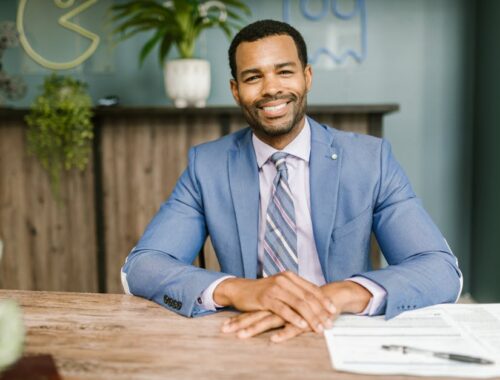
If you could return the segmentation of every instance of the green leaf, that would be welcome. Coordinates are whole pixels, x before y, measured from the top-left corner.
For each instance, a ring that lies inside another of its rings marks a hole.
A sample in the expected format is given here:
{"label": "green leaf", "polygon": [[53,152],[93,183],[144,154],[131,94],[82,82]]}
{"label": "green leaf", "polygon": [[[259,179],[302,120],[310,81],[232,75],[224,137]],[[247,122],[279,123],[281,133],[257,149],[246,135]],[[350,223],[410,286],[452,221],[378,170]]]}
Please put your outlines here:
{"label": "green leaf", "polygon": [[228,8],[227,7],[226,11],[228,15],[228,19],[232,19],[240,21],[243,20],[243,16],[242,18],[240,15]]}
{"label": "green leaf", "polygon": [[143,32],[153,32],[154,36],[149,38],[138,54],[141,63],[157,43],[161,40],[159,55],[159,61],[163,63],[172,45],[176,45],[180,55],[185,58],[192,57],[196,41],[201,32],[206,29],[216,27],[220,28],[229,39],[232,35],[232,29],[239,30],[244,22],[243,15],[250,15],[250,8],[243,2],[239,0],[220,0],[225,5],[228,18],[223,22],[219,22],[219,12],[214,8],[209,9],[207,17],[200,17],[199,6],[206,2],[199,0],[172,0],[167,7],[162,0],[132,0],[122,4],[113,5],[110,9],[113,14],[112,18],[114,26],[113,33],[120,36],[119,41],[125,40]]}
{"label": "green leaf", "polygon": [[247,16],[251,15],[251,9],[244,3],[238,0],[220,0],[223,4],[227,6],[231,6],[235,8],[241,9]]}
{"label": "green leaf", "polygon": [[61,174],[61,170],[82,169],[88,164],[93,136],[93,126],[91,122],[92,112],[92,101],[87,92],[86,84],[71,77],[59,76],[54,74],[45,78],[42,88],[42,93],[35,99],[25,120],[28,124],[27,137],[29,152],[37,156],[42,165],[48,172],[54,197],[59,201]]}
{"label": "green leaf", "polygon": [[140,64],[141,66],[143,62],[146,57],[154,47],[160,40],[162,37],[162,33],[163,32],[159,31],[147,41],[141,50],[139,57]]}
{"label": "green leaf", "polygon": [[166,58],[170,50],[173,43],[173,39],[168,36],[164,36],[159,49],[159,61],[162,68],[163,68]]}
{"label": "green leaf", "polygon": [[220,26],[224,32],[228,39],[231,39],[232,35],[232,31],[231,30],[227,24],[223,23],[224,24],[220,24]]}

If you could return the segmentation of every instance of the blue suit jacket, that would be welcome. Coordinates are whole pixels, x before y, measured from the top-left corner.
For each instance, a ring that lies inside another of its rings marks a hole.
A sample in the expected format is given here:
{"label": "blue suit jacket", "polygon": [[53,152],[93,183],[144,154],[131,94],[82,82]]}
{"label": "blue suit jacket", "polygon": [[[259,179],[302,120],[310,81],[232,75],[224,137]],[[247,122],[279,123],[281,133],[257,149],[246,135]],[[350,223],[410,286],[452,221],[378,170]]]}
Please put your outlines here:
{"label": "blue suit jacket", "polygon": [[[386,317],[391,318],[402,311],[455,300],[461,289],[461,276],[456,260],[444,238],[416,197],[405,174],[392,155],[388,142],[374,137],[343,132],[319,124],[310,118],[311,132],[310,181],[310,197],[312,224],[320,263],[327,282],[342,280],[355,275],[361,275],[381,285],[387,292]],[[135,248],[131,251],[122,270],[132,294],[144,297],[186,316],[195,316],[207,313],[195,302],[201,293],[215,280],[228,274],[248,278],[256,278],[259,210],[259,185],[258,168],[251,138],[251,130],[247,128],[217,140],[194,147],[189,151],[189,163],[170,197],[161,207]],[[191,265],[209,233],[223,272],[208,271]],[[370,235],[373,230],[388,264],[387,268],[371,271],[369,262]]]}

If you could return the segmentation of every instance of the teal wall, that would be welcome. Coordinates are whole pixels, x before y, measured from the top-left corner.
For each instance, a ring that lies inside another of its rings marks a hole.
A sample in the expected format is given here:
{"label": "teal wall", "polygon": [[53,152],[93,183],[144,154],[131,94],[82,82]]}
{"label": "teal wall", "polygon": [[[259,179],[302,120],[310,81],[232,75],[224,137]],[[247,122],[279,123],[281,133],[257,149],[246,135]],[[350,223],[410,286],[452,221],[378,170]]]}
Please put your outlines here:
{"label": "teal wall", "polygon": [[472,252],[471,270],[473,275],[471,285],[472,296],[483,302],[500,302],[500,283],[499,279],[500,257],[500,146],[500,18],[500,2],[496,0],[483,0],[478,3],[477,12],[477,51],[475,99],[473,200],[473,219]]}
{"label": "teal wall", "polygon": [[[385,118],[384,135],[393,144],[393,150],[408,174],[415,190],[457,254],[465,276],[465,290],[469,289],[470,232],[471,142],[471,79],[473,52],[472,7],[467,0],[366,0],[368,56],[362,64],[352,64],[343,69],[333,70],[314,68],[314,85],[309,97],[309,104],[399,103],[401,111]],[[162,75],[155,57],[151,56],[139,70],[137,63],[137,54],[144,36],[119,45],[109,56],[113,67],[109,72],[93,73],[88,64],[73,74],[88,82],[94,99],[109,94],[118,94],[125,105],[170,105],[164,94]],[[199,42],[199,54],[212,62],[212,90],[209,105],[233,105],[228,86],[229,72],[226,55],[229,43],[219,30],[206,32]],[[247,2],[253,10],[251,20],[263,18],[282,19],[282,1],[256,0]],[[42,73],[24,74],[31,88],[26,99],[13,104],[17,106],[28,106],[36,91],[36,85],[42,82]],[[15,19],[16,0],[0,2],[0,19]],[[7,70],[14,73],[22,56],[20,49],[11,49],[7,54]],[[300,25],[309,32],[323,38],[324,29],[316,27],[314,23]]]}

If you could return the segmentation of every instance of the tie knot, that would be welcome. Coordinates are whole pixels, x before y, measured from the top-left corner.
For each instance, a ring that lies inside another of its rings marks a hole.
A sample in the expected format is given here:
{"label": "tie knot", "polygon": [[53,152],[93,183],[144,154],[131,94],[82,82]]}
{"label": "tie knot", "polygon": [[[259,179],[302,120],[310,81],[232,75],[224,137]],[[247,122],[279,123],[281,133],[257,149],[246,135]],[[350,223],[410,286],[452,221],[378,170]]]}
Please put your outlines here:
{"label": "tie knot", "polygon": [[275,165],[277,170],[279,171],[286,170],[286,163],[285,159],[288,155],[287,153],[283,152],[275,152],[270,158],[270,159],[274,164]]}

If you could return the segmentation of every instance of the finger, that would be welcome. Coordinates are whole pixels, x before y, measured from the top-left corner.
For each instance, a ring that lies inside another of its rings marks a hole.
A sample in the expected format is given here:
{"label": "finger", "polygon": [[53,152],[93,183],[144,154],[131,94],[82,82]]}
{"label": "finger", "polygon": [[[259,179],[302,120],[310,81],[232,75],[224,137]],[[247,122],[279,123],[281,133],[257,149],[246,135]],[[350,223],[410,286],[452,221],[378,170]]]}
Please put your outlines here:
{"label": "finger", "polygon": [[[324,329],[324,324],[328,321],[330,316],[329,312],[325,310],[313,294],[304,290],[286,276],[282,276],[275,279],[276,285],[274,286],[270,296],[284,303],[296,313],[302,317],[314,331],[321,333]],[[272,311],[281,316],[286,320],[291,322],[300,328],[304,328],[304,326],[295,322],[294,320],[288,320],[287,316],[278,311],[278,312],[271,308]]]}
{"label": "finger", "polygon": [[271,314],[271,312],[267,310],[260,310],[258,311],[252,311],[239,313],[238,315],[229,318],[224,321],[223,325],[226,325],[236,323],[242,320],[244,320],[248,318],[258,318],[258,316],[265,316],[269,314]]}
{"label": "finger", "polygon": [[308,328],[308,322],[299,314],[291,308],[288,304],[284,302],[279,299],[276,299],[271,302],[269,306],[269,310],[283,319],[288,322],[302,329]]}
{"label": "finger", "polygon": [[252,324],[256,323],[257,321],[266,317],[273,314],[269,311],[258,311],[254,312],[249,312],[243,313],[235,317],[230,318],[226,320],[223,324],[221,328],[222,332],[228,333],[237,331],[245,328]]}
{"label": "finger", "polygon": [[280,343],[293,338],[307,331],[307,330],[297,328],[296,326],[290,324],[286,324],[285,327],[275,334],[271,336],[270,340],[275,343]]}
{"label": "finger", "polygon": [[285,322],[282,318],[275,314],[269,314],[269,315],[259,320],[245,328],[237,332],[237,336],[240,338],[248,338],[278,327],[284,326]]}
{"label": "finger", "polygon": [[[302,294],[295,294],[299,297],[307,302],[312,311],[321,321],[322,327],[329,328],[333,327],[333,321],[337,312],[337,309],[329,297],[327,297],[321,288],[292,272],[285,272],[284,274],[302,290]],[[320,328],[314,330],[317,331],[322,329]]]}
{"label": "finger", "polygon": [[318,300],[325,310],[326,310],[333,315],[337,313],[337,309],[331,299],[324,294],[321,288],[292,272],[283,272],[283,274],[287,276],[290,280],[300,287],[305,291],[310,293]]}

